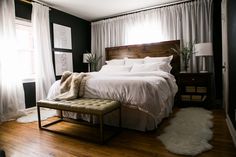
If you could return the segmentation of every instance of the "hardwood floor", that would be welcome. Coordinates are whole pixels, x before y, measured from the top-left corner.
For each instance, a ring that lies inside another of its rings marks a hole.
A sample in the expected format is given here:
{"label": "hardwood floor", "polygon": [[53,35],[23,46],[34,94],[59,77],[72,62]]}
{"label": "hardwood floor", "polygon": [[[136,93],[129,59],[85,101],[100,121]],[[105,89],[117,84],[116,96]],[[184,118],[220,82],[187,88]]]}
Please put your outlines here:
{"label": "hardwood floor", "polygon": [[[160,128],[155,131],[145,133],[131,130],[124,130],[119,134],[113,138],[104,145],[97,144],[93,142],[79,138],[77,138],[61,135],[46,131],[40,131],[36,122],[33,123],[21,124],[14,121],[4,123],[0,125],[0,148],[5,150],[7,157],[34,157],[38,156],[43,157],[49,157],[53,156],[62,157],[72,157],[76,156],[83,157],[88,157],[92,156],[99,157],[140,157],[180,157],[180,155],[176,155],[168,152],[162,144],[156,137],[161,134],[164,127],[167,126],[170,119],[173,115],[169,118],[164,120],[160,125]],[[213,126],[214,136],[210,143],[213,145],[214,149],[197,156],[200,157],[236,157],[236,149],[233,143],[225,121],[225,116],[223,110],[213,110],[214,120],[214,128]],[[85,127],[78,127],[77,125],[60,123],[52,129],[63,131],[68,131],[74,134],[79,134],[82,136],[86,136],[86,132],[92,130]]]}

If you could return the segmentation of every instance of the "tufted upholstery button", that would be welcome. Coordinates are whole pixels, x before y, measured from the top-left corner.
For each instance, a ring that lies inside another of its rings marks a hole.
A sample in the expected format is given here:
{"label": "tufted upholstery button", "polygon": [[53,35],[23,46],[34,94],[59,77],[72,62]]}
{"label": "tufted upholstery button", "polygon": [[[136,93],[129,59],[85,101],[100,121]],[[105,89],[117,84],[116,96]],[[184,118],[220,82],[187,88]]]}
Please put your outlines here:
{"label": "tufted upholstery button", "polygon": [[118,101],[101,99],[84,98],[80,98],[80,99],[69,100],[65,101],[65,100],[60,101],[48,100],[41,100],[36,104],[38,104],[43,107],[52,108],[63,110],[68,110],[68,109],[73,112],[87,113],[92,114],[103,114],[120,107],[120,103]]}

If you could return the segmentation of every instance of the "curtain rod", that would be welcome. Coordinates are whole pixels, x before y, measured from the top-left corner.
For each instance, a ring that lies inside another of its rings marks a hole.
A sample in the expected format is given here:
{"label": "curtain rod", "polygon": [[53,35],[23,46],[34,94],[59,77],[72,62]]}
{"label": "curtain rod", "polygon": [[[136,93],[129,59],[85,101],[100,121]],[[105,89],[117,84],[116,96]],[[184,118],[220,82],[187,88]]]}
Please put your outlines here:
{"label": "curtain rod", "polygon": [[32,2],[34,2],[40,4],[44,6],[49,7],[50,10],[52,7],[45,3],[41,2],[37,0],[18,0],[25,3],[32,4]]}
{"label": "curtain rod", "polygon": [[103,20],[114,18],[122,16],[136,13],[140,12],[154,9],[159,8],[170,6],[184,3],[192,1],[195,1],[193,0],[180,0],[182,1],[173,2],[162,4],[156,5],[151,7],[143,8],[135,10],[122,13],[114,15],[99,19],[91,21],[92,22],[97,22]]}

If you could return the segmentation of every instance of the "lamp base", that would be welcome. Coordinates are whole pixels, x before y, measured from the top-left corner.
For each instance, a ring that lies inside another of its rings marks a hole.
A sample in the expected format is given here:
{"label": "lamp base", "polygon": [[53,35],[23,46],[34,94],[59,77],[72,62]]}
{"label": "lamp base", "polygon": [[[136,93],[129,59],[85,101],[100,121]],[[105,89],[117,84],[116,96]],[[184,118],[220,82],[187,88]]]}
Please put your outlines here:
{"label": "lamp base", "polygon": [[91,72],[91,66],[89,62],[88,65],[88,72]]}
{"label": "lamp base", "polygon": [[200,73],[207,73],[209,72],[205,70],[201,70],[203,71],[200,71]]}

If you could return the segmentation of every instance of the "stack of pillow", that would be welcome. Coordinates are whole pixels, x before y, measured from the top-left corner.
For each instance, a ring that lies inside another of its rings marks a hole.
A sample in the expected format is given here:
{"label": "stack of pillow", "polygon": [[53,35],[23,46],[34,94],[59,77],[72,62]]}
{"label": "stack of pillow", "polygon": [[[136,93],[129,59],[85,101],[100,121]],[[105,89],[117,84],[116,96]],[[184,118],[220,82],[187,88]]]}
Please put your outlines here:
{"label": "stack of pillow", "polygon": [[106,61],[106,65],[103,66],[99,72],[109,73],[112,72],[112,73],[117,72],[143,72],[160,71],[164,71],[170,73],[170,72],[172,68],[170,64],[173,57],[173,55],[166,57],[147,57],[140,59],[127,58],[121,59],[115,59],[108,61]]}

